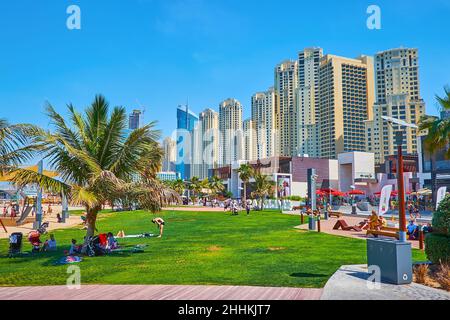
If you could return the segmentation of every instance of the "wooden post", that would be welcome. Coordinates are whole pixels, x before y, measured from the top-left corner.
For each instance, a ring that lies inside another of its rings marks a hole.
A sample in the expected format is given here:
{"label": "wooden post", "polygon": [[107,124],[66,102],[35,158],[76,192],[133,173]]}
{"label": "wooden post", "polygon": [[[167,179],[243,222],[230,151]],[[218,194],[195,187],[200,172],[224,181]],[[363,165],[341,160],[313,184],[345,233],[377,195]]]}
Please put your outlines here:
{"label": "wooden post", "polygon": [[419,234],[419,248],[420,250],[424,250],[424,234],[423,229],[424,228],[420,227]]}
{"label": "wooden post", "polygon": [[305,224],[304,223],[304,215],[302,211],[301,216],[301,225]]}
{"label": "wooden post", "polygon": [[320,234],[321,230],[321,222],[320,213],[318,216],[318,221],[317,219],[318,225],[317,223],[318,227],[318,231]]}

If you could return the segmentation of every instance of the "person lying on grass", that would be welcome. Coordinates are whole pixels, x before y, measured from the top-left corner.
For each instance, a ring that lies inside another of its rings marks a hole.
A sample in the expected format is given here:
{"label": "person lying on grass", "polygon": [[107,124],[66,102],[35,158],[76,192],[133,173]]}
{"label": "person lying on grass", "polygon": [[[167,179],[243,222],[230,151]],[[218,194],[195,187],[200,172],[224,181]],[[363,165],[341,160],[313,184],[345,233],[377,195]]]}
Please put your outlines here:
{"label": "person lying on grass", "polygon": [[165,224],[165,222],[161,217],[160,219],[159,217],[154,219],[151,221],[155,224],[156,223],[159,229],[160,235],[159,234],[158,238],[162,238],[164,228]]}

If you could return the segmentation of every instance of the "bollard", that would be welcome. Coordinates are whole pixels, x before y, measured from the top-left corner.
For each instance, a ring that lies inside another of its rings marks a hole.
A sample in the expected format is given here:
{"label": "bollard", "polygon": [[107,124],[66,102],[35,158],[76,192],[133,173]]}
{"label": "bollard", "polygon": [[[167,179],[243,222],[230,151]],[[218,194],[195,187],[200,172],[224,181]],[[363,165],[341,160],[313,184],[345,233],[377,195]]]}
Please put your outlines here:
{"label": "bollard", "polygon": [[305,224],[304,223],[304,215],[302,211],[301,216],[301,225]]}
{"label": "bollard", "polygon": [[321,219],[320,214],[317,219],[318,232],[320,233],[321,231]]}

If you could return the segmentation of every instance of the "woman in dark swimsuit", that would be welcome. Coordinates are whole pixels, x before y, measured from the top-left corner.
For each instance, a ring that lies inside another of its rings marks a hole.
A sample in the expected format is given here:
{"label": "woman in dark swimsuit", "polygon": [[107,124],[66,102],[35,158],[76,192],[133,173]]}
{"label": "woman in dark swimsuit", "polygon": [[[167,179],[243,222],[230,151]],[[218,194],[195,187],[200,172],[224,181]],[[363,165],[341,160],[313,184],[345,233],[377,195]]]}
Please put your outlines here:
{"label": "woman in dark swimsuit", "polygon": [[162,238],[164,228],[165,224],[165,221],[161,218],[156,218],[152,220],[152,222],[157,224],[160,232],[160,236],[159,234],[158,238]]}

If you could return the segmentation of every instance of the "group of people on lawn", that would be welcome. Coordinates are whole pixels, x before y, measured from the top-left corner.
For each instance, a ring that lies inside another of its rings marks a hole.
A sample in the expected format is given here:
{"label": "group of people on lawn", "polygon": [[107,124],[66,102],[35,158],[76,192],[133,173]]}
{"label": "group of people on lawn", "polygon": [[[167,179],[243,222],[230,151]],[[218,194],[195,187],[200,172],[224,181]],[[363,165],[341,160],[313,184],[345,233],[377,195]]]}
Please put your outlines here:
{"label": "group of people on lawn", "polygon": [[[111,250],[118,249],[119,245],[117,240],[110,231],[106,236],[106,240],[104,245],[104,249],[108,251]],[[53,251],[57,251],[57,245],[54,234],[50,234],[49,238],[45,241],[42,249],[44,252]],[[77,239],[72,239],[70,247],[66,254],[71,256],[73,255],[77,255],[82,253],[82,245],[77,243]],[[166,222],[160,217],[152,219],[152,222],[157,225],[160,234],[159,234],[158,238],[161,238],[163,234],[165,223]]]}

